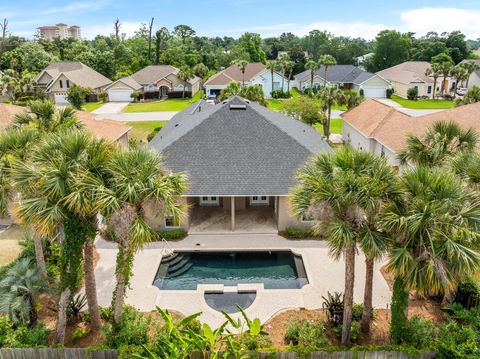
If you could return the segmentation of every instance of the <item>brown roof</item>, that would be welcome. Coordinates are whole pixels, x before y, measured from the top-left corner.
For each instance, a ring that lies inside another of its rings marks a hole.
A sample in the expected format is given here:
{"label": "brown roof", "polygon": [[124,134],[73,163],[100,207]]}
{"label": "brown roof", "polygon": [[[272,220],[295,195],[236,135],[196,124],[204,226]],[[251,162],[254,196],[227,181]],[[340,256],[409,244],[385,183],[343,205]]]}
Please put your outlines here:
{"label": "brown roof", "polygon": [[431,126],[436,122],[441,120],[446,121],[456,121],[463,129],[472,129],[480,135],[480,102],[426,115],[414,117],[403,113],[374,99],[368,99],[360,105],[346,112],[341,115],[344,120],[367,137],[372,137],[393,151],[398,151],[404,148],[406,144],[407,135],[423,136],[427,128]]}
{"label": "brown roof", "polygon": [[[111,120],[95,120],[93,114],[82,111],[75,111],[80,121],[84,124],[85,128],[98,138],[103,138],[112,141],[116,141],[131,129],[131,127],[119,122]],[[25,107],[1,103],[0,104],[0,131],[4,130],[13,120],[16,114],[22,113],[26,110]]]}
{"label": "brown roof", "polygon": [[417,82],[420,80],[426,82],[433,82],[433,78],[429,77],[425,75],[426,70],[430,68],[430,63],[423,61],[408,61],[378,72],[377,74],[386,79],[390,81],[401,82],[399,83],[408,84],[412,82]]}
{"label": "brown roof", "polygon": [[[209,78],[204,85],[225,85],[231,82],[243,82],[243,75],[241,71],[238,66],[234,64]],[[263,63],[249,63],[246,68],[245,73],[244,80],[249,81],[251,80],[264,71],[265,71],[266,67]]]}
{"label": "brown roof", "polygon": [[[159,80],[171,74],[177,75],[180,70],[174,66],[166,65],[150,65],[146,67],[131,75],[130,77],[140,85],[150,85],[155,84]],[[188,83],[193,84],[200,80],[196,75]]]}

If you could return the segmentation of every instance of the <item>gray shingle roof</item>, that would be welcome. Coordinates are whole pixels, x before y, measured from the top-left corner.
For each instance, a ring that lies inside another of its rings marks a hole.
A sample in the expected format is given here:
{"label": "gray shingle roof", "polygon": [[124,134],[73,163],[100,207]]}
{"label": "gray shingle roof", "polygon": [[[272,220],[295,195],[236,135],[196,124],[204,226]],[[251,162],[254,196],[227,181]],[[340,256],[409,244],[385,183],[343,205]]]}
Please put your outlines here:
{"label": "gray shingle roof", "polygon": [[[195,104],[173,117],[148,145],[164,155],[166,166],[174,172],[184,171],[188,174],[190,186],[187,194],[192,196],[209,195],[287,195],[291,187],[295,185],[294,176],[296,170],[302,166],[312,154],[331,151],[330,147],[312,127],[256,104],[236,97],[215,106],[208,105],[202,101]],[[230,105],[245,105],[245,109],[231,109]]]}
{"label": "gray shingle roof", "polygon": [[[375,74],[365,71],[355,66],[351,65],[334,65],[327,68],[327,81],[331,83],[347,83],[360,84],[372,77],[376,75]],[[297,80],[301,80],[310,79],[310,69],[296,75],[295,78]],[[316,75],[323,79],[324,75],[324,67],[322,66],[316,71]]]}

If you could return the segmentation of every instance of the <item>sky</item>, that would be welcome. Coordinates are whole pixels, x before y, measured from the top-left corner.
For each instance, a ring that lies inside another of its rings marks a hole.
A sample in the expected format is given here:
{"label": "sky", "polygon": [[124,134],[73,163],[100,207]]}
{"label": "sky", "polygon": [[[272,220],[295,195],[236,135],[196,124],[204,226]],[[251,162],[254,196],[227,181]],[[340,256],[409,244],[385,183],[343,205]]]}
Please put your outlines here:
{"label": "sky", "polygon": [[118,17],[122,24],[121,32],[130,35],[143,23],[149,22],[154,17],[154,30],[164,26],[171,30],[177,24],[187,24],[194,28],[198,35],[211,36],[228,36],[237,37],[246,31],[260,33],[263,37],[279,35],[283,32],[292,32],[301,37],[313,29],[326,30],[336,35],[373,39],[378,32],[384,29],[394,29],[413,32],[418,36],[423,36],[429,31],[439,32],[460,30],[471,39],[480,38],[480,0],[404,0],[400,1],[346,0],[160,0],[78,0],[74,1],[58,0],[0,0],[0,19],[8,18],[10,33],[31,38],[39,26],[55,24],[61,22],[71,25],[79,25],[85,38],[92,39],[98,34],[107,35],[113,32],[113,21]]}

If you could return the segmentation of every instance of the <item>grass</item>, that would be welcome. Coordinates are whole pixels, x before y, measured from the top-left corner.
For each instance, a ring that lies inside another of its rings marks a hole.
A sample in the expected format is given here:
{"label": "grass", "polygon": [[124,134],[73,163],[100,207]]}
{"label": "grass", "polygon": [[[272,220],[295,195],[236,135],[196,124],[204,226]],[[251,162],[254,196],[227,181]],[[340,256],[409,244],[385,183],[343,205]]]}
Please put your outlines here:
{"label": "grass", "polygon": [[157,128],[162,128],[169,121],[138,121],[134,122],[127,122],[128,125],[133,127],[129,133],[129,137],[144,142],[148,142],[147,139],[148,135],[153,132]]}
{"label": "grass", "polygon": [[283,109],[283,102],[286,100],[282,99],[268,99],[267,102],[267,108],[269,108],[271,110],[278,111],[282,111]]}
{"label": "grass", "polygon": [[4,266],[10,263],[18,257],[18,255],[22,252],[23,248],[20,244],[20,240],[22,240],[27,231],[25,228],[19,225],[12,225],[6,230],[0,233],[0,267]]}
{"label": "grass", "polygon": [[402,98],[396,95],[392,95],[391,100],[395,101],[400,105],[406,108],[413,109],[449,109],[454,107],[455,103],[451,100],[435,100],[431,99],[421,100],[423,99],[415,100],[410,100]]}
{"label": "grass", "polygon": [[181,99],[183,98],[175,99],[170,99],[140,103],[129,104],[124,110],[124,112],[151,112],[174,111],[181,111],[185,109],[195,102],[200,99],[200,91],[195,94],[193,98],[189,98]]}
{"label": "grass", "polygon": [[[340,118],[332,118],[330,122],[330,133],[333,134],[341,134],[342,130],[342,119]],[[322,124],[315,124],[313,127],[321,134],[323,135],[323,128]]]}
{"label": "grass", "polygon": [[91,112],[97,109],[103,105],[104,103],[103,101],[99,101],[97,102],[86,103],[82,106],[87,112]]}

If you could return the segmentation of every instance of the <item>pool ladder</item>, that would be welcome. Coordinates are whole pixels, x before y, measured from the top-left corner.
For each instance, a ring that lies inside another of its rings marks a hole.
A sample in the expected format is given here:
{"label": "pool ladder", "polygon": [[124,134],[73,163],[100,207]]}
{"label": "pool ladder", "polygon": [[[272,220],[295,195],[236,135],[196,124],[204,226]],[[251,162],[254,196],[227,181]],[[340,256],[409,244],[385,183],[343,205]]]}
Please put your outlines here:
{"label": "pool ladder", "polygon": [[163,238],[162,237],[161,241],[164,246],[162,247],[161,252],[162,257],[170,257],[174,255],[175,253],[168,242]]}

